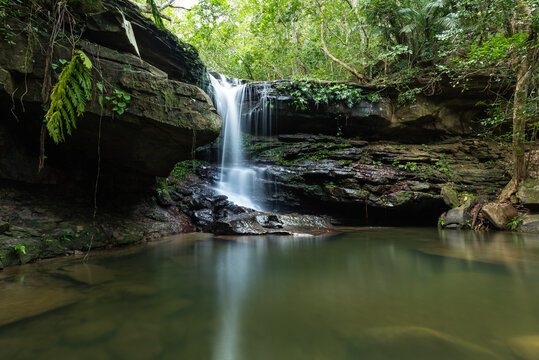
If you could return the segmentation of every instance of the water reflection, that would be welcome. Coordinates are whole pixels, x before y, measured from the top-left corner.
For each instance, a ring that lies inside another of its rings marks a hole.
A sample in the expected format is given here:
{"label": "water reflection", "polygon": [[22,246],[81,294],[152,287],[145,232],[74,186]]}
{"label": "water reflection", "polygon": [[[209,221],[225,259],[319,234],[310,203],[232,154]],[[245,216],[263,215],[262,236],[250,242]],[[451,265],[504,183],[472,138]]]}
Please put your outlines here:
{"label": "water reflection", "polygon": [[532,271],[533,267],[539,264],[539,240],[537,235],[520,233],[488,232],[454,231],[440,231],[440,242],[435,242],[419,249],[424,253],[461,259],[473,262],[482,262],[501,265],[505,266],[508,270],[515,274]]}
{"label": "water reflection", "polygon": [[[59,265],[65,272],[44,263],[0,272],[0,316],[22,314],[17,321],[0,327],[0,347],[5,358],[78,359],[88,354],[100,359],[134,359],[139,358],[240,360],[309,359],[345,360],[352,359],[514,359],[508,344],[514,337],[536,338],[539,315],[539,264],[531,260],[537,252],[539,237],[457,232],[438,233],[435,229],[353,229],[334,237],[221,237],[216,239],[209,235],[183,236],[119,256],[108,252],[98,265],[113,274],[113,280],[93,285],[76,281],[65,274],[66,264]],[[35,310],[42,308],[41,316],[25,316],[29,305]],[[69,307],[56,300],[69,301]]]}
{"label": "water reflection", "polygon": [[[213,360],[233,360],[242,359],[240,351],[243,347],[241,343],[241,333],[246,332],[242,327],[242,316],[249,289],[256,286],[257,281],[264,277],[266,254],[269,246],[277,247],[281,252],[289,252],[300,247],[311,246],[322,242],[327,238],[322,236],[316,237],[294,237],[272,236],[263,237],[257,236],[246,236],[242,237],[220,237],[229,242],[225,248],[221,248],[216,255],[215,276],[216,280],[219,323],[213,351]],[[213,252],[206,251],[198,254],[202,256],[214,256]]]}

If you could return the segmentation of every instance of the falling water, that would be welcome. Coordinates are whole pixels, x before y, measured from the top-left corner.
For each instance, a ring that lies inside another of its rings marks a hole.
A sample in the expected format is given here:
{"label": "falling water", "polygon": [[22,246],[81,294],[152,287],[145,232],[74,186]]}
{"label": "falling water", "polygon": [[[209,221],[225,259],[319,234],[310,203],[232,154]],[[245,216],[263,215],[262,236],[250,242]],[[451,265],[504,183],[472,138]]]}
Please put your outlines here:
{"label": "falling water", "polygon": [[271,135],[271,119],[272,115],[267,96],[269,87],[265,84],[260,92],[247,84],[243,84],[237,79],[231,79],[221,75],[217,77],[210,74],[211,83],[215,105],[223,120],[223,126],[220,152],[221,170],[219,181],[217,185],[217,191],[226,196],[235,204],[259,210],[264,210],[261,204],[266,196],[265,191],[264,168],[253,166],[246,158],[243,147],[244,132],[257,135],[267,136]]}

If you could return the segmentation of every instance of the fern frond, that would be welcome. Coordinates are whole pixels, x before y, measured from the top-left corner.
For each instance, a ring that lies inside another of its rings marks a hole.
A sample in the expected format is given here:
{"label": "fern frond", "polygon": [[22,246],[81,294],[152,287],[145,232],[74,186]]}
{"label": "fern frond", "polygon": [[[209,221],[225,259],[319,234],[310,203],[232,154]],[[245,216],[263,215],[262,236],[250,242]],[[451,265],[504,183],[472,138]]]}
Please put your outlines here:
{"label": "fern frond", "polygon": [[146,0],[147,2],[148,7],[151,9],[152,15],[154,22],[159,29],[164,29],[165,27],[159,10],[155,2],[155,0]]}
{"label": "fern frond", "polygon": [[73,129],[76,129],[76,119],[84,113],[86,102],[91,99],[92,79],[91,71],[92,67],[92,63],[85,53],[76,49],[70,63],[62,70],[57,83],[53,88],[50,99],[51,103],[48,111],[45,117],[47,124],[48,133],[55,143],[57,143],[65,141],[65,133],[71,135]]}

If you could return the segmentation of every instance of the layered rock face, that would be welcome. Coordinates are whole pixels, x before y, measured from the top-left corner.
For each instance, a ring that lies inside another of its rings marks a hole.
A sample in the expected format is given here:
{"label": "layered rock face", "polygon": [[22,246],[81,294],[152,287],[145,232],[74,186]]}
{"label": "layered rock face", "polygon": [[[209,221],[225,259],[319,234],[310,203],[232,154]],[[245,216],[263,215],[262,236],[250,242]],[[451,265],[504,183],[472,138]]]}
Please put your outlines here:
{"label": "layered rock face", "polygon": [[[284,82],[267,84],[254,83],[255,93],[267,95],[265,104],[270,104],[274,115],[270,124],[248,124],[251,129],[261,128],[272,129],[273,137],[248,136],[245,140],[246,149],[253,164],[265,169],[266,192],[271,198],[257,200],[265,203],[267,209],[329,215],[336,223],[360,225],[368,224],[391,225],[436,225],[439,215],[451,207],[458,206],[468,194],[479,194],[488,198],[494,197],[508,181],[508,150],[499,144],[473,137],[483,110],[474,104],[488,96],[477,86],[464,95],[450,87],[441,87],[441,92],[431,96],[419,95],[414,103],[399,104],[396,90],[362,86],[363,94],[378,94],[378,101],[362,101],[350,107],[344,100],[317,105],[312,99],[302,99],[303,107],[297,108],[297,95],[285,95],[282,90]],[[206,147],[199,154],[207,159],[215,161],[216,148]],[[245,105],[245,110],[252,110],[264,103],[252,98]],[[258,121],[256,116],[251,116],[251,121]],[[327,89],[336,85],[328,82]]]}
{"label": "layered rock face", "polygon": [[416,225],[421,224],[434,225],[442,212],[453,205],[445,189],[451,189],[457,203],[468,193],[480,194],[493,197],[509,180],[505,168],[507,151],[494,143],[486,143],[471,139],[457,139],[435,144],[405,144],[381,142],[372,142],[317,135],[281,135],[272,141],[254,142],[250,148],[252,155],[261,166],[267,166],[266,174],[273,180],[273,207],[331,215],[338,222],[349,224]]}
{"label": "layered rock face", "polygon": [[[83,116],[77,120],[77,128],[64,144],[56,145],[50,141],[45,142],[46,165],[43,171],[37,172],[41,126],[44,114],[42,89],[46,65],[46,54],[53,18],[48,16],[46,4],[19,4],[13,12],[18,16],[6,20],[14,35],[8,41],[0,41],[0,103],[4,120],[0,126],[0,178],[37,183],[64,183],[66,179],[84,182],[88,178],[94,178],[99,156],[102,178],[116,191],[124,190],[126,185],[141,189],[156,176],[166,176],[177,161],[190,157],[193,148],[210,142],[218,136],[222,123],[208,96],[197,85],[202,78],[204,68],[195,51],[170,34],[159,30],[126,0],[115,0],[104,2],[75,1],[72,5],[77,24],[73,32],[82,34],[76,45],[89,56],[93,64],[94,91]],[[51,76],[55,83],[62,62],[71,59],[71,47],[65,36],[56,39],[51,63],[59,66],[57,73]],[[121,115],[113,111],[115,90],[121,91],[129,96],[126,112]],[[104,90],[100,93],[97,83],[101,84]]]}
{"label": "layered rock face", "polygon": [[[366,99],[350,106],[345,100],[314,103],[314,99],[304,98],[300,107],[297,101],[298,95],[289,89],[286,81],[267,83],[254,83],[250,85],[259,93],[267,91],[274,100],[274,110],[277,115],[272,128],[274,135],[303,133],[330,135],[339,135],[348,138],[358,138],[371,141],[384,140],[406,143],[430,143],[457,136],[467,136],[480,125],[475,121],[480,118],[484,110],[481,106],[476,106],[478,102],[492,96],[484,90],[489,78],[471,80],[467,93],[463,93],[460,89],[452,87],[447,80],[440,82],[429,96],[421,93],[412,100],[404,102],[399,97],[400,91],[391,87],[367,86],[346,84],[352,91],[356,90],[364,94]],[[324,83],[320,86],[329,89],[342,83]],[[379,100],[374,102],[367,99],[369,94],[375,94]],[[426,85],[418,83],[418,89]],[[253,105],[246,103],[246,108]]]}
{"label": "layered rock face", "polygon": [[[49,62],[51,32],[58,18],[55,12],[57,1],[40,0],[32,1],[9,0],[6,7],[0,44],[0,174],[0,267],[97,247],[131,243],[166,234],[193,231],[190,219],[175,209],[158,207],[151,195],[156,176],[167,176],[178,161],[190,158],[195,147],[212,142],[219,134],[222,122],[207,94],[196,85],[203,85],[205,70],[196,51],[169,33],[160,30],[127,0],[90,1],[82,0],[69,1],[64,24],[54,44],[51,58]],[[51,86],[56,83],[62,67],[72,56],[72,40],[92,61],[93,91],[82,117],[77,119],[77,128],[58,146],[46,137],[45,146],[45,167],[38,172],[41,132],[44,116],[42,88],[47,69],[51,69]],[[121,114],[114,110],[114,98],[118,92],[129,97],[126,111]]]}

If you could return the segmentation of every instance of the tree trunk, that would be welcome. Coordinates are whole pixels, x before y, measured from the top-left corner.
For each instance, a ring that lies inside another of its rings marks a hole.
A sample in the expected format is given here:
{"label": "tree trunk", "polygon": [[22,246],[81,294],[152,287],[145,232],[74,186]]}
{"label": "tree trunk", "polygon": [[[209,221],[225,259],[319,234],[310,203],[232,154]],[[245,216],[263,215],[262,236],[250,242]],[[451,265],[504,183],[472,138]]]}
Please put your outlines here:
{"label": "tree trunk", "polygon": [[[524,0],[520,0],[515,20],[513,33],[523,33],[528,34],[526,51],[521,60],[517,68],[516,77],[516,82],[513,106],[513,135],[512,140],[513,160],[512,179],[503,190],[500,196],[501,201],[507,200],[518,191],[520,183],[525,180],[527,173],[527,166],[525,156],[525,149],[526,124],[527,116],[525,112],[526,102],[528,96],[530,84],[533,78],[532,74],[534,69],[534,56],[536,40],[536,35],[533,30],[532,21],[532,13],[529,7]],[[518,19],[519,13],[524,14],[524,19]]]}

